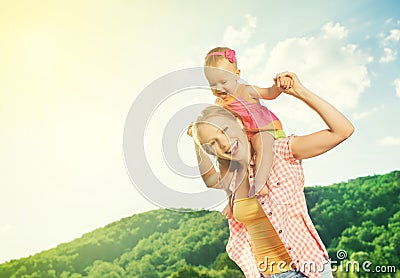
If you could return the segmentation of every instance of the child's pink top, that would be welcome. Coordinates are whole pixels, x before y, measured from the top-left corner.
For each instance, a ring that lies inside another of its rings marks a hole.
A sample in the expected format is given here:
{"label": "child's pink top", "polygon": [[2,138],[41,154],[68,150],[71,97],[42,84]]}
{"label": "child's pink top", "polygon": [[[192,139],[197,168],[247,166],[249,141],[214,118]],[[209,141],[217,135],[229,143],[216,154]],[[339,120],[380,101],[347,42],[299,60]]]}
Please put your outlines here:
{"label": "child's pink top", "polygon": [[276,115],[260,103],[260,101],[246,97],[243,93],[245,86],[244,84],[239,84],[237,93],[238,97],[230,95],[223,100],[217,97],[216,104],[221,106],[240,116],[244,126],[244,129],[248,132],[255,132],[267,130],[282,130],[282,125],[280,121],[276,116]]}

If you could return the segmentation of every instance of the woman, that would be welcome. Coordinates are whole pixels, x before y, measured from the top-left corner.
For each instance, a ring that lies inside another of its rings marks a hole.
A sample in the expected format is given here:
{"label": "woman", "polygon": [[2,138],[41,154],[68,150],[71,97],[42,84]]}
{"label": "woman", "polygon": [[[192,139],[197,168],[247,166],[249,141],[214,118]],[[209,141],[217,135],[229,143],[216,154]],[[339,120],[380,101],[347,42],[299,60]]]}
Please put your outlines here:
{"label": "woman", "polygon": [[[233,214],[228,214],[230,236],[227,246],[228,255],[235,261],[247,277],[263,277],[267,275],[274,277],[332,277],[327,252],[308,214],[303,189],[305,185],[301,160],[319,155],[333,148],[353,134],[354,129],[349,120],[330,104],[304,87],[294,73],[286,72],[277,76],[277,81],[279,87],[279,77],[286,76],[291,77],[293,86],[286,88],[284,92],[301,100],[318,113],[328,128],[305,136],[295,136],[263,142],[265,148],[269,148],[274,155],[274,159],[267,182],[260,195],[253,196],[251,188],[253,172],[251,165],[253,159],[249,143],[243,130],[235,117],[223,108],[212,106],[204,109],[192,127],[192,133],[195,143],[200,172],[207,187],[219,188],[220,179],[228,179],[231,185],[239,185],[234,188],[224,188],[230,196]],[[215,169],[207,153],[217,157],[219,173]]]}

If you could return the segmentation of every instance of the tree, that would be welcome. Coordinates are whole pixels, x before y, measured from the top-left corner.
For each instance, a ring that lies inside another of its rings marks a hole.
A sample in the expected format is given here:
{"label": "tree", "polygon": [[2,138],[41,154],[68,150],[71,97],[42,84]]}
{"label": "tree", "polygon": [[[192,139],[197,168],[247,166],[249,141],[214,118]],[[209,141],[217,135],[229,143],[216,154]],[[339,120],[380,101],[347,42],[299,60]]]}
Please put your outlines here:
{"label": "tree", "polygon": [[95,263],[90,267],[89,266],[88,278],[120,278],[125,277],[125,273],[124,269],[117,265],[113,264],[112,263],[98,260],[98,261],[93,262]]}

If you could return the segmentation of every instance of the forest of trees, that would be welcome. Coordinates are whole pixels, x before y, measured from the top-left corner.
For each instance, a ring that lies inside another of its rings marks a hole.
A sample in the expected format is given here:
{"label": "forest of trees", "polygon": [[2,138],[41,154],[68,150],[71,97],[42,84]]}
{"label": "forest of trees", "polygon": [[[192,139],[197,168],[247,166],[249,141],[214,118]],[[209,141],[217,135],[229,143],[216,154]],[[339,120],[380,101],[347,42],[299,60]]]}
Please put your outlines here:
{"label": "forest of trees", "polygon": [[[227,221],[218,211],[199,211],[183,212],[161,209],[130,216],[98,229],[68,243],[63,243],[52,249],[27,257],[0,264],[0,278],[59,277],[63,278],[100,277],[112,278],[123,277],[144,277],[148,278],[167,277],[219,277],[223,278],[244,277],[238,267],[228,258],[225,249],[229,234]],[[321,187],[306,187],[305,192],[310,215],[328,249],[331,258],[337,267],[352,261],[362,262],[370,260],[369,273],[363,270],[350,272],[339,269],[333,274],[337,277],[400,277],[400,171],[394,171],[387,174],[362,177],[345,182]],[[378,266],[392,266],[398,269],[396,273],[378,273],[372,271]],[[340,250],[345,251],[346,255],[336,253]]]}

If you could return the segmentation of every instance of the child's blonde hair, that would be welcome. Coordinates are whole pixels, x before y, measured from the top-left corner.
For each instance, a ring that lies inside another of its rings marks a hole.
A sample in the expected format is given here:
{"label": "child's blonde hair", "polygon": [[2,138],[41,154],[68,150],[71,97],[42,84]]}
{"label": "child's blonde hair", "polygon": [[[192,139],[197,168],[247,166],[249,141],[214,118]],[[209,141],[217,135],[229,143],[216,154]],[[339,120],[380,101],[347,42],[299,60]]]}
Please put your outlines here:
{"label": "child's blonde hair", "polygon": [[[221,60],[226,59],[226,57],[222,55],[208,55],[215,52],[225,52],[228,50],[233,50],[227,47],[216,47],[212,49],[206,54],[205,62],[204,60],[204,66],[207,67],[216,67]],[[237,62],[234,62],[235,67],[237,70]]]}

